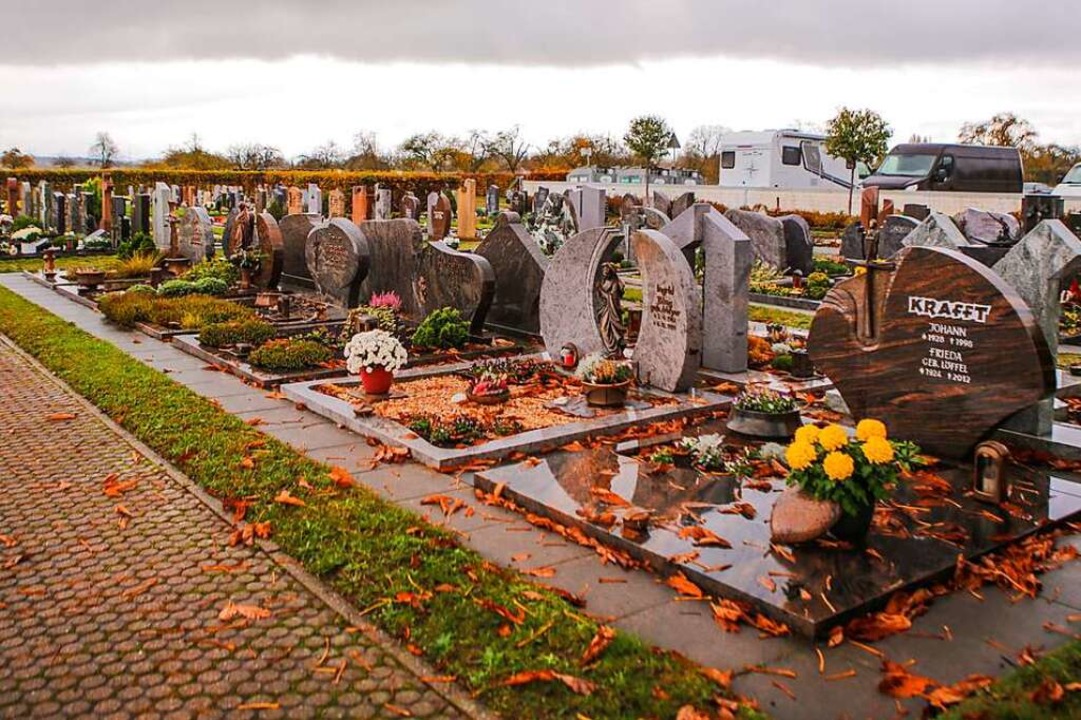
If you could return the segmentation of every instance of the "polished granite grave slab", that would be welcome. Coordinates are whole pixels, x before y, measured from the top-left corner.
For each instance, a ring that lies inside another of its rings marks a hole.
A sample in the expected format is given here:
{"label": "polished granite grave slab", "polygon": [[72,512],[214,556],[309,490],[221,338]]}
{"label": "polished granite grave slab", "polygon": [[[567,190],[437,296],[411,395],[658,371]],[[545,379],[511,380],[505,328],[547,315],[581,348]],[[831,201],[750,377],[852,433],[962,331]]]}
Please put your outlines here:
{"label": "polished granite grave slab", "polygon": [[[414,460],[440,470],[461,467],[478,460],[500,459],[515,453],[548,452],[568,443],[588,437],[616,433],[630,427],[723,409],[732,403],[730,396],[696,390],[683,394],[671,394],[654,390],[637,389],[624,408],[555,426],[513,434],[466,447],[446,448],[431,444],[398,422],[371,414],[358,416],[353,405],[346,401],[319,391],[328,381],[319,380],[281,385],[281,391],[289,400],[303,404],[307,409],[359,434],[409,449]],[[404,381],[459,372],[469,367],[471,362],[432,368],[415,368],[396,373],[397,389]],[[351,377],[333,382],[336,387],[350,389],[360,385],[359,379]],[[650,401],[664,400],[663,404]]]}
{"label": "polished granite grave slab", "polygon": [[[771,549],[769,523],[771,508],[785,486],[782,479],[744,483],[731,476],[707,476],[693,469],[678,467],[662,471],[606,448],[549,455],[536,464],[528,461],[477,473],[475,484],[488,492],[501,485],[501,495],[528,510],[579,529],[610,546],[627,552],[665,576],[679,571],[709,593],[750,603],[753,609],[805,636],[819,637],[853,617],[880,608],[894,592],[927,585],[952,575],[959,555],[972,559],[1046,526],[1081,516],[1081,483],[1012,465],[1011,513],[1000,507],[982,504],[964,495],[971,479],[969,468],[936,469],[954,488],[941,502],[929,503],[918,488],[903,484],[892,501],[888,524],[877,521],[864,548],[811,544],[789,547],[790,554]],[[601,502],[606,491],[654,514],[649,529],[641,533],[622,526],[623,509]],[[680,538],[680,530],[699,525],[728,542],[732,547],[696,546],[690,537]],[[610,528],[584,519],[606,511],[618,519]]]}

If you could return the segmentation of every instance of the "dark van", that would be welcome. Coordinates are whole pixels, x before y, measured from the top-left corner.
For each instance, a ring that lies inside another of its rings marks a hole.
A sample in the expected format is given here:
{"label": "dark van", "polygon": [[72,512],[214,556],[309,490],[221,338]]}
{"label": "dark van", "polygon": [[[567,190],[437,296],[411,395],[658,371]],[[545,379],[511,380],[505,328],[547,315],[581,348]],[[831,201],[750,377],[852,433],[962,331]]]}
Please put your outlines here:
{"label": "dark van", "polygon": [[932,191],[1022,193],[1023,175],[1020,153],[1017,148],[959,144],[921,143],[899,145],[893,148],[876,171],[862,181],[863,187],[876,186],[884,190],[910,189]]}

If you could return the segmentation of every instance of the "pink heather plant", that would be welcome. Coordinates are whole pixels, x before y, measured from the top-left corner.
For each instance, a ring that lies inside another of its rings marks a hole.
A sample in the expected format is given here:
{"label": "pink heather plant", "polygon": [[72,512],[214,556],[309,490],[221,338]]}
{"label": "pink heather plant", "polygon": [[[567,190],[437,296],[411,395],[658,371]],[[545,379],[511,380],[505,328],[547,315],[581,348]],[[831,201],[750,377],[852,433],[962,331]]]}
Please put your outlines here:
{"label": "pink heather plant", "polygon": [[372,307],[388,307],[395,311],[400,310],[402,301],[399,295],[393,291],[389,291],[382,293],[373,293],[368,304]]}

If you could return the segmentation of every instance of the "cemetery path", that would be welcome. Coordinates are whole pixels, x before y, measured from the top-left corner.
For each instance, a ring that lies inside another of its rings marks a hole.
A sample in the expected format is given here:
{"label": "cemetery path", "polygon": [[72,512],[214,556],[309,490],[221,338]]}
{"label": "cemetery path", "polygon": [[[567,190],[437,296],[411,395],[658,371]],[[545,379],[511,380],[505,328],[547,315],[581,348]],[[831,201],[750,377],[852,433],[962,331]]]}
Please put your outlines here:
{"label": "cemetery path", "polygon": [[35,363],[0,337],[0,424],[6,437],[0,451],[0,633],[0,716],[7,718],[52,717],[388,717],[455,718],[476,716],[472,704],[444,686],[438,688],[422,678],[432,674],[383,636],[348,615],[321,586],[261,547],[229,546],[230,524],[200,491]]}
{"label": "cemetery path", "polygon": [[[825,662],[821,669],[812,644],[798,637],[763,639],[748,628],[736,634],[720,631],[705,603],[679,602],[675,592],[648,572],[624,570],[602,563],[595,552],[572,544],[557,535],[534,528],[518,515],[497,507],[479,506],[471,490],[471,474],[463,474],[459,481],[416,463],[371,466],[373,450],[358,436],[265,391],[247,386],[234,376],[206,370],[206,364],[165,343],[109,325],[99,314],[19,275],[0,275],[0,284],[162,372],[247,422],[259,421],[257,428],[319,461],[342,466],[375,492],[450,529],[492,562],[518,569],[550,568],[555,576],[537,578],[538,583],[556,586],[587,599],[589,611],[657,646],[676,650],[703,665],[740,671],[732,686],[738,693],[757,699],[764,710],[776,720],[805,720],[809,718],[886,718],[899,716],[896,702],[878,691],[882,659],[847,642],[836,648],[821,647]],[[871,649],[895,661],[919,660],[914,670],[943,682],[956,682],[974,672],[997,676],[1009,669],[1025,646],[1053,648],[1067,641],[1064,635],[1047,629],[1068,625],[1067,618],[1081,611],[1081,561],[1044,575],[1038,599],[1017,601],[995,588],[985,588],[981,597],[959,593],[939,599],[914,622],[914,631],[889,638]],[[423,501],[434,492],[457,499],[476,513],[459,512],[447,517]],[[0,603],[7,602],[4,565],[12,552],[0,544]],[[38,411],[34,433],[66,432],[65,423],[49,428],[42,420],[47,411]],[[748,665],[782,668],[796,678],[747,671]],[[925,701],[912,699],[900,702],[909,717],[918,717]],[[6,717],[4,665],[0,657],[0,717]],[[0,606],[0,656],[7,651],[4,642],[6,609]],[[9,532],[3,528],[9,509],[0,502],[0,534]],[[1078,545],[1081,534],[1061,540]],[[105,506],[110,513],[126,497]],[[948,626],[953,641],[940,639]],[[7,386],[0,377],[0,399]]]}

